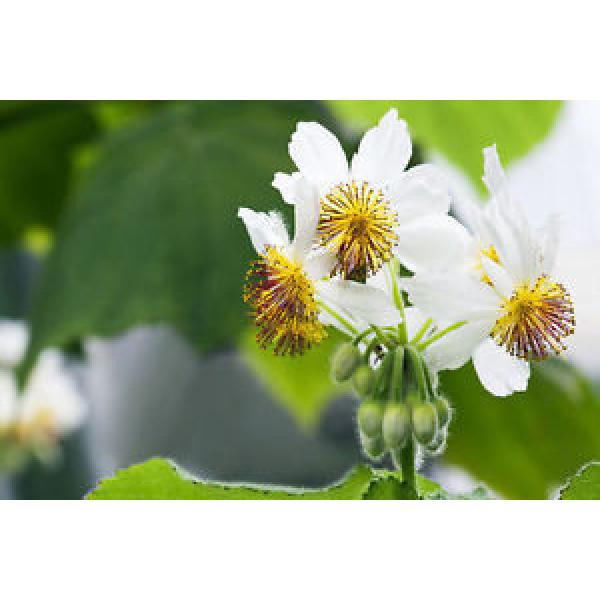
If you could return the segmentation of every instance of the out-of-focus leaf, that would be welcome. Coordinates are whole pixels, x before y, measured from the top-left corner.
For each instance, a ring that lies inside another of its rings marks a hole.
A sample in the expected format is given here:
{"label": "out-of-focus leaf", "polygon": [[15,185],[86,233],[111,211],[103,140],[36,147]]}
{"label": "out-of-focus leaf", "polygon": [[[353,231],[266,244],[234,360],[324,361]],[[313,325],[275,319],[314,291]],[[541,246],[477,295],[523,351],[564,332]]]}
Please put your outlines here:
{"label": "out-of-focus leaf", "polygon": [[47,345],[62,345],[84,335],[111,336],[140,323],[171,322],[201,350],[210,350],[235,341],[249,318],[240,298],[244,272],[254,253],[237,212],[238,206],[251,206],[254,210],[285,209],[281,199],[270,186],[275,171],[292,169],[285,148],[297,120],[323,118],[320,105],[304,102],[203,102],[171,105],[150,113],[147,117],[109,135],[83,178],[46,264],[32,314],[32,337],[23,372],[28,370],[39,351]]}
{"label": "out-of-focus leaf", "polygon": [[443,373],[442,386],[455,408],[444,459],[466,469],[477,479],[509,498],[545,498],[583,464],[600,458],[600,399],[584,378],[565,362],[556,361],[534,366],[528,390],[504,399],[486,393],[477,378],[471,363],[457,371]]}
{"label": "out-of-focus leaf", "polygon": [[17,240],[28,227],[33,225],[54,228],[64,206],[71,174],[72,156],[76,148],[91,139],[97,131],[96,122],[86,103],[41,101],[37,102],[0,102],[0,243],[6,244]]}
{"label": "out-of-focus leaf", "polygon": [[600,500],[600,463],[596,462],[586,465],[576,473],[560,491],[560,500]]}
{"label": "out-of-focus leaf", "polygon": [[496,142],[502,160],[506,163],[525,155],[551,131],[563,104],[559,101],[408,101],[404,100],[384,101],[332,101],[331,105],[339,117],[348,124],[361,130],[375,124],[390,107],[396,107],[401,117],[405,119],[415,140],[428,150],[435,150],[443,154],[449,161],[463,170],[482,191],[482,179],[482,148]]}
{"label": "out-of-focus leaf", "polygon": [[[223,484],[204,481],[194,478],[180,469],[173,462],[160,458],[155,458],[141,464],[135,465],[118,472],[114,477],[101,481],[95,490],[86,497],[95,500],[128,499],[154,499],[271,500],[347,500],[370,499],[410,499],[404,491],[396,473],[372,470],[364,465],[357,466],[339,483],[328,488],[320,490],[292,488]],[[424,497],[440,489],[436,484],[419,477],[417,482],[420,495]]]}
{"label": "out-of-focus leaf", "polygon": [[241,338],[240,351],[243,359],[271,393],[294,417],[300,425],[308,427],[316,425],[323,409],[334,396],[343,393],[346,388],[333,382],[330,373],[330,356],[343,337],[330,327],[326,340],[301,356],[295,357],[287,357],[275,356],[271,350],[265,350],[259,347],[255,340],[255,329],[249,328]]}

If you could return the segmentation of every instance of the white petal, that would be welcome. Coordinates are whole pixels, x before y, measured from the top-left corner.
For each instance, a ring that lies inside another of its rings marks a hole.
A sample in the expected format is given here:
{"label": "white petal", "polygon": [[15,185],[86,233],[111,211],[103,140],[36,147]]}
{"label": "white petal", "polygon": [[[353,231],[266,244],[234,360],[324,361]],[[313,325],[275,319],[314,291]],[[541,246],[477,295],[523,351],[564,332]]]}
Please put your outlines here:
{"label": "white petal", "polygon": [[302,260],[315,245],[316,231],[319,218],[319,196],[316,188],[309,183],[306,179],[302,177],[297,181],[297,200],[295,204],[295,233],[294,240],[292,244],[292,253],[298,259]]}
{"label": "white petal", "polygon": [[406,223],[415,219],[433,214],[447,214],[451,201],[448,184],[445,178],[439,169],[432,165],[419,165],[407,171],[397,180],[388,186],[386,193],[386,197],[397,213],[399,222]]}
{"label": "white petal", "polygon": [[513,294],[515,287],[515,283],[505,268],[485,255],[481,255],[481,261],[484,272],[492,282],[494,288],[504,297],[509,297]]}
{"label": "white petal", "polygon": [[305,271],[311,280],[315,281],[327,276],[330,274],[336,261],[336,257],[325,249],[319,248],[310,252],[303,262]]}
{"label": "white petal", "polygon": [[476,350],[473,357],[473,362],[475,369],[482,384],[489,392],[497,396],[507,396],[516,391],[524,391],[527,387],[530,371],[529,363],[525,361],[512,356],[504,349],[500,347],[491,339],[486,339]]}
{"label": "white petal", "polygon": [[405,316],[407,333],[409,340],[412,339],[425,323],[427,321],[427,317],[416,307],[413,306],[405,308]]}
{"label": "white petal", "polygon": [[17,399],[18,395],[16,381],[13,373],[4,370],[0,370],[0,436],[2,433],[2,429],[9,427],[14,423],[16,417],[18,404]]}
{"label": "white petal", "polygon": [[22,397],[20,418],[26,423],[30,423],[34,426],[40,414],[49,415],[52,420],[51,424],[57,434],[62,435],[67,433],[78,427],[84,419],[86,414],[86,407],[72,379],[66,370],[62,356],[57,350],[46,350],[41,355],[33,370]]}
{"label": "white petal", "polygon": [[[295,204],[297,201],[303,186],[303,176],[298,172],[287,174],[279,172],[275,174],[272,184],[272,186],[280,192],[284,201],[289,204]],[[301,186],[299,191],[299,185]]]}
{"label": "white petal", "polygon": [[12,368],[16,367],[22,360],[24,356],[28,341],[28,331],[27,327],[22,321],[2,320],[0,323],[0,365],[5,367]]}
{"label": "white petal", "polygon": [[395,325],[401,322],[401,317],[391,298],[380,289],[368,285],[350,281],[337,280],[321,281],[316,284],[319,298],[350,316],[353,322],[362,322],[379,326]]}
{"label": "white petal", "polygon": [[469,253],[472,243],[472,238],[466,229],[454,219],[447,215],[433,215],[402,224],[397,228],[398,240],[395,250],[395,254],[406,267],[414,272],[426,270],[431,271],[438,271],[443,269],[454,268],[464,263]]}
{"label": "white petal", "polygon": [[401,176],[409,161],[412,151],[412,146],[406,123],[404,120],[398,118],[396,109],[390,109],[377,125],[365,133],[360,143],[358,151],[354,156],[352,162],[352,177],[357,180],[382,185],[393,181]]}
{"label": "white petal", "polygon": [[546,274],[552,273],[555,266],[557,253],[560,242],[560,232],[562,224],[559,215],[551,215],[548,218],[541,234],[541,241],[540,271]]}
{"label": "white petal", "polygon": [[423,274],[410,278],[404,278],[400,280],[402,288],[406,290],[412,303],[437,322],[447,322],[489,320],[496,321],[499,302],[498,296],[490,287],[479,280],[463,272],[451,272],[444,274]]}
{"label": "white petal", "polygon": [[292,136],[289,146],[289,152],[292,159],[301,173],[318,187],[323,188],[348,180],[348,167],[347,160],[341,145],[334,135],[318,123],[310,122],[301,122]]}
{"label": "white petal", "polygon": [[266,213],[259,213],[247,208],[240,208],[238,212],[238,217],[241,218],[245,225],[252,243],[258,254],[263,253],[266,245],[278,247],[287,247],[289,244],[289,239],[287,231],[280,215],[274,212]]}
{"label": "white petal", "polygon": [[482,178],[483,181],[492,196],[505,193],[507,190],[507,179],[499,159],[495,143],[493,146],[485,148],[483,151],[484,157],[484,174]]}
{"label": "white petal", "polygon": [[436,371],[459,368],[469,360],[475,350],[488,335],[492,324],[490,321],[484,320],[466,323],[457,329],[450,332],[426,348],[425,352],[427,363]]}

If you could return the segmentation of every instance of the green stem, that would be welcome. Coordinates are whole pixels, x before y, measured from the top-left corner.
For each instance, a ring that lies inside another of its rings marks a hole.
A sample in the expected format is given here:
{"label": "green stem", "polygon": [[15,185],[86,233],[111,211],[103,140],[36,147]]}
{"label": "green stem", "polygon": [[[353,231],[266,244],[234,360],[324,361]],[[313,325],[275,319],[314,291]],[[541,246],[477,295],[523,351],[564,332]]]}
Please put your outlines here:
{"label": "green stem", "polygon": [[407,351],[411,360],[412,366],[412,371],[415,377],[418,388],[421,401],[426,402],[428,398],[428,388],[422,358],[414,347],[408,345]]}
{"label": "green stem", "polygon": [[427,330],[431,325],[432,324],[432,320],[433,319],[429,318],[424,323],[410,342],[412,345],[416,345],[422,338],[425,334]]}
{"label": "green stem", "polygon": [[426,341],[422,343],[417,345],[418,350],[421,351],[423,350],[431,344],[445,336],[447,334],[463,326],[467,321],[460,321],[453,324],[440,331],[426,340]]}
{"label": "green stem", "polygon": [[401,452],[401,465],[403,480],[406,485],[414,492],[414,497],[418,499],[418,494],[416,484],[415,455],[414,450],[414,445],[412,437],[411,435]]}
{"label": "green stem", "polygon": [[398,401],[402,401],[403,380],[404,358],[404,348],[400,346],[395,349],[395,353],[390,386],[388,392],[388,400],[390,404]]}
{"label": "green stem", "polygon": [[359,334],[358,330],[347,320],[338,313],[333,309],[322,302],[318,302],[319,306],[328,313],[332,316],[349,331],[355,336]]}
{"label": "green stem", "polygon": [[394,302],[401,315],[402,323],[398,325],[398,330],[400,338],[400,343],[405,344],[408,339],[406,324],[405,310],[403,298],[398,286],[396,272],[396,261],[393,260],[388,263],[388,267],[392,284],[392,293]]}

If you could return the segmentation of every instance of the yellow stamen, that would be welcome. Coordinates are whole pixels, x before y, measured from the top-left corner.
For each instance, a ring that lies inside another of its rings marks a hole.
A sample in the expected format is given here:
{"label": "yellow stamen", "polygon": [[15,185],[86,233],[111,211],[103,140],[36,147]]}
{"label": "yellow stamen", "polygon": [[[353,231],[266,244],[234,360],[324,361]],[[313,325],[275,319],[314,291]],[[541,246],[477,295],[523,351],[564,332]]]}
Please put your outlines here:
{"label": "yellow stamen", "polygon": [[[491,245],[487,248],[480,249],[480,254],[490,259],[494,262],[500,265],[502,264],[496,251],[495,246]],[[482,261],[480,256],[478,261],[477,268],[481,273],[481,280],[489,285],[492,285],[492,281],[486,272]]]}
{"label": "yellow stamen", "polygon": [[304,271],[301,264],[288,258],[276,247],[267,247],[257,260],[252,263],[248,271],[244,291],[244,301],[251,304],[255,323],[258,328],[257,341],[262,348],[273,345],[275,354],[292,355],[301,354],[313,344],[318,343],[326,336],[325,328],[318,320],[318,306],[316,301],[314,285]]}
{"label": "yellow stamen", "polygon": [[393,247],[397,241],[395,230],[397,223],[397,217],[384,197],[382,192],[373,188],[366,182],[359,183],[353,182],[339,184],[321,199],[321,207],[317,232],[320,244],[326,247],[338,257],[331,276],[339,273],[346,279],[360,278],[377,272],[385,262],[391,258]]}
{"label": "yellow stamen", "polygon": [[499,346],[504,346],[510,354],[522,359],[542,360],[553,354],[558,354],[566,348],[562,339],[572,334],[575,328],[574,307],[569,294],[562,284],[556,283],[545,275],[541,275],[532,285],[528,283],[517,288],[511,297],[504,300],[501,309],[502,313],[496,322],[491,332],[491,336]]}

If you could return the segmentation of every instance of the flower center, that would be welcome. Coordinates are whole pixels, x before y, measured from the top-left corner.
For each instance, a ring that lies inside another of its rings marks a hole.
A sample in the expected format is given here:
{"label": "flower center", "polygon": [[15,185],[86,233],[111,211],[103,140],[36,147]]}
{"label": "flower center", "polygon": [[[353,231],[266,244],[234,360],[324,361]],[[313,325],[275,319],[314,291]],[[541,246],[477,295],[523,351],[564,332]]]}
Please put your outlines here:
{"label": "flower center", "polygon": [[273,345],[275,353],[281,355],[292,355],[301,354],[314,343],[319,343],[326,335],[325,329],[318,319],[318,310],[314,286],[299,263],[288,258],[277,248],[269,246],[250,267],[247,273],[244,289],[244,301],[251,304],[253,317],[258,328],[257,341],[262,348]]}
{"label": "flower center", "polygon": [[338,257],[331,275],[341,274],[345,279],[363,278],[378,271],[384,263],[392,257],[392,249],[397,240],[395,229],[397,225],[397,217],[384,197],[382,192],[373,188],[366,182],[359,183],[353,182],[339,184],[322,198],[317,232],[320,244],[328,249]]}
{"label": "flower center", "polygon": [[562,284],[556,283],[546,275],[542,275],[532,284],[526,284],[517,288],[511,297],[504,300],[501,307],[502,313],[492,328],[491,335],[498,345],[504,346],[510,354],[522,359],[542,360],[553,354],[558,354],[567,347],[563,344],[563,338],[572,334],[575,328],[574,307],[569,294]]}

